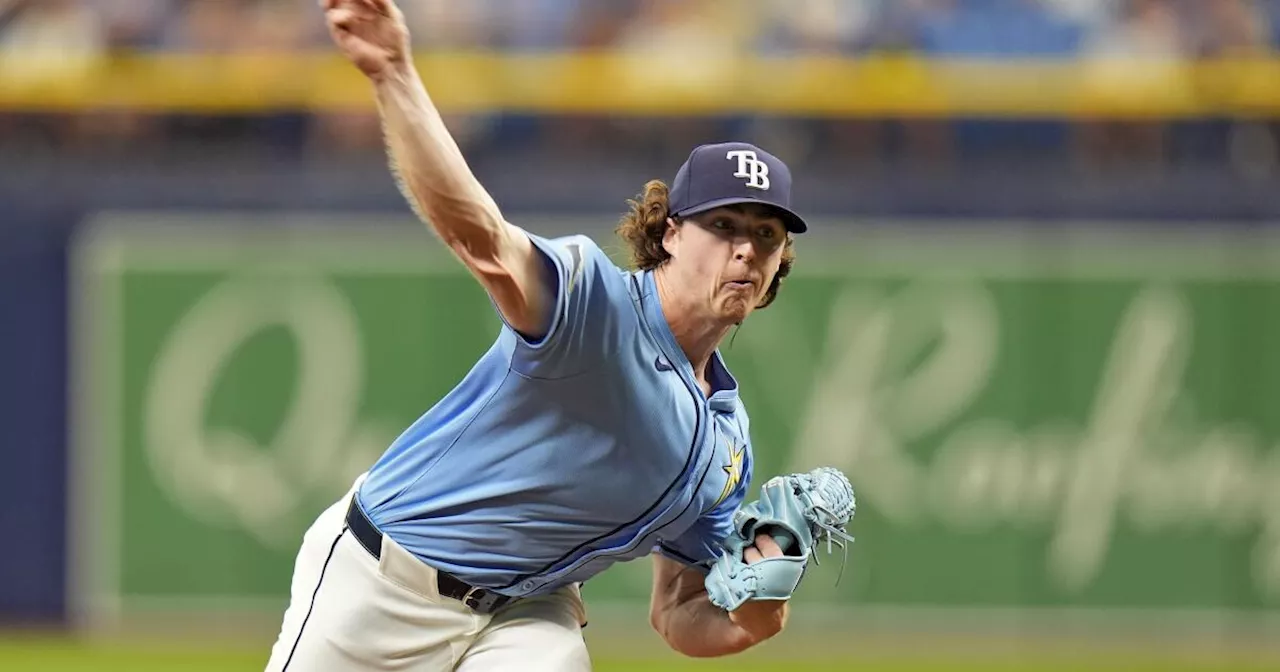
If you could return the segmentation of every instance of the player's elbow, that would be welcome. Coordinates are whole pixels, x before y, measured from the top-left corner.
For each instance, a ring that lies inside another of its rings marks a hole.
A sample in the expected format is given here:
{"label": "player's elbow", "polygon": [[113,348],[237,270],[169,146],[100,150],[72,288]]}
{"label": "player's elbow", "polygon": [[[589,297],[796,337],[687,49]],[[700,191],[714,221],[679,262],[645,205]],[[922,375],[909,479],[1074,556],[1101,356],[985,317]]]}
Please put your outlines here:
{"label": "player's elbow", "polygon": [[651,628],[659,635],[669,648],[678,653],[693,657],[705,657],[698,655],[699,651],[692,644],[689,637],[683,636],[679,628],[673,628],[671,613],[656,604],[650,611],[649,619]]}
{"label": "player's elbow", "polygon": [[465,260],[470,257],[481,259],[493,258],[499,253],[508,234],[507,225],[497,204],[478,185],[470,182],[441,184],[410,181],[408,190],[421,217],[436,233],[444,244]]}
{"label": "player's elbow", "polygon": [[464,213],[452,213],[451,217],[439,217],[435,228],[442,241],[462,260],[470,265],[483,265],[496,264],[509,241],[505,222],[480,208]]}
{"label": "player's elbow", "polygon": [[649,622],[652,629],[656,633],[672,648],[678,650],[670,635],[670,622],[669,613],[660,606],[655,604],[651,607],[649,615]]}

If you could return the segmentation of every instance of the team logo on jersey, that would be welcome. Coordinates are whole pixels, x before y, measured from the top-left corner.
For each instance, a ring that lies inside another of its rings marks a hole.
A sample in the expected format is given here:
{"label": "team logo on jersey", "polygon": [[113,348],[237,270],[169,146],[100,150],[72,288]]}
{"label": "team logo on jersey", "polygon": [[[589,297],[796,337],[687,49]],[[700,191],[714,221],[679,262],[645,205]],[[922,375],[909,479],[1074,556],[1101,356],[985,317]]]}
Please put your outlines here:
{"label": "team logo on jersey", "polygon": [[716,501],[716,506],[724,501],[736,488],[742,479],[743,465],[745,453],[745,446],[735,447],[731,439],[726,439],[728,451],[729,462],[721,468],[727,473],[726,483],[722,492]]}
{"label": "team logo on jersey", "polygon": [[758,159],[757,153],[750,150],[735,150],[727,153],[727,160],[737,159],[737,169],[733,177],[747,178],[746,186],[763,190],[768,190],[770,186],[770,181],[768,177],[769,168],[767,163]]}

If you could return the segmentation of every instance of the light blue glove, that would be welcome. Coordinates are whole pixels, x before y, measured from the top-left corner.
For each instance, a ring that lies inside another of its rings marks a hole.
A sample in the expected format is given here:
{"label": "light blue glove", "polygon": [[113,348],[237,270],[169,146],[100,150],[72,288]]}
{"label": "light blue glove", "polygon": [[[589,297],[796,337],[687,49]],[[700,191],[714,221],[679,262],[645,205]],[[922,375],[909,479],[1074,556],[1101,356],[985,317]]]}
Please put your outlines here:
{"label": "light blue glove", "polygon": [[[790,598],[799,584],[818,543],[826,540],[829,553],[833,544],[844,547],[844,541],[854,541],[843,529],[856,511],[856,500],[853,489],[846,477],[836,469],[824,467],[806,473],[775,477],[763,485],[759,498],[739,509],[734,516],[734,534],[724,541],[722,555],[712,566],[704,582],[711,602],[728,611],[733,611],[749,600],[785,600]],[[744,550],[754,544],[755,537],[761,533],[771,534],[784,552],[784,556],[764,559],[748,566],[743,556]]]}

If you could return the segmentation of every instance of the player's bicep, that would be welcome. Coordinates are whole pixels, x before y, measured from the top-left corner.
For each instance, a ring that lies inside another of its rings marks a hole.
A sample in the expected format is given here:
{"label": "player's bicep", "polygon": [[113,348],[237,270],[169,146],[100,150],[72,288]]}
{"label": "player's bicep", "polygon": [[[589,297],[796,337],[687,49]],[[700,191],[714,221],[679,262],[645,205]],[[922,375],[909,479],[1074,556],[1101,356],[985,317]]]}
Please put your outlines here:
{"label": "player's bicep", "polygon": [[484,237],[455,242],[452,246],[454,252],[486,291],[504,322],[524,338],[535,341],[544,338],[551,325],[555,300],[556,270],[554,263],[534,245],[528,234],[518,227],[503,222],[497,232]]}

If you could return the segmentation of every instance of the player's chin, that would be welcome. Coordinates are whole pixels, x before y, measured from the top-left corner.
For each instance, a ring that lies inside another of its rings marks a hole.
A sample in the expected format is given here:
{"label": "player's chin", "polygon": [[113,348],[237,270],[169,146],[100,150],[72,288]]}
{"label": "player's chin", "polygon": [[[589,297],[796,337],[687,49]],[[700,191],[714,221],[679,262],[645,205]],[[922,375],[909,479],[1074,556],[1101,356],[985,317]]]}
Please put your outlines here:
{"label": "player's chin", "polygon": [[751,314],[753,307],[747,297],[735,296],[726,298],[720,307],[720,313],[722,318],[725,322],[737,324],[742,322]]}

